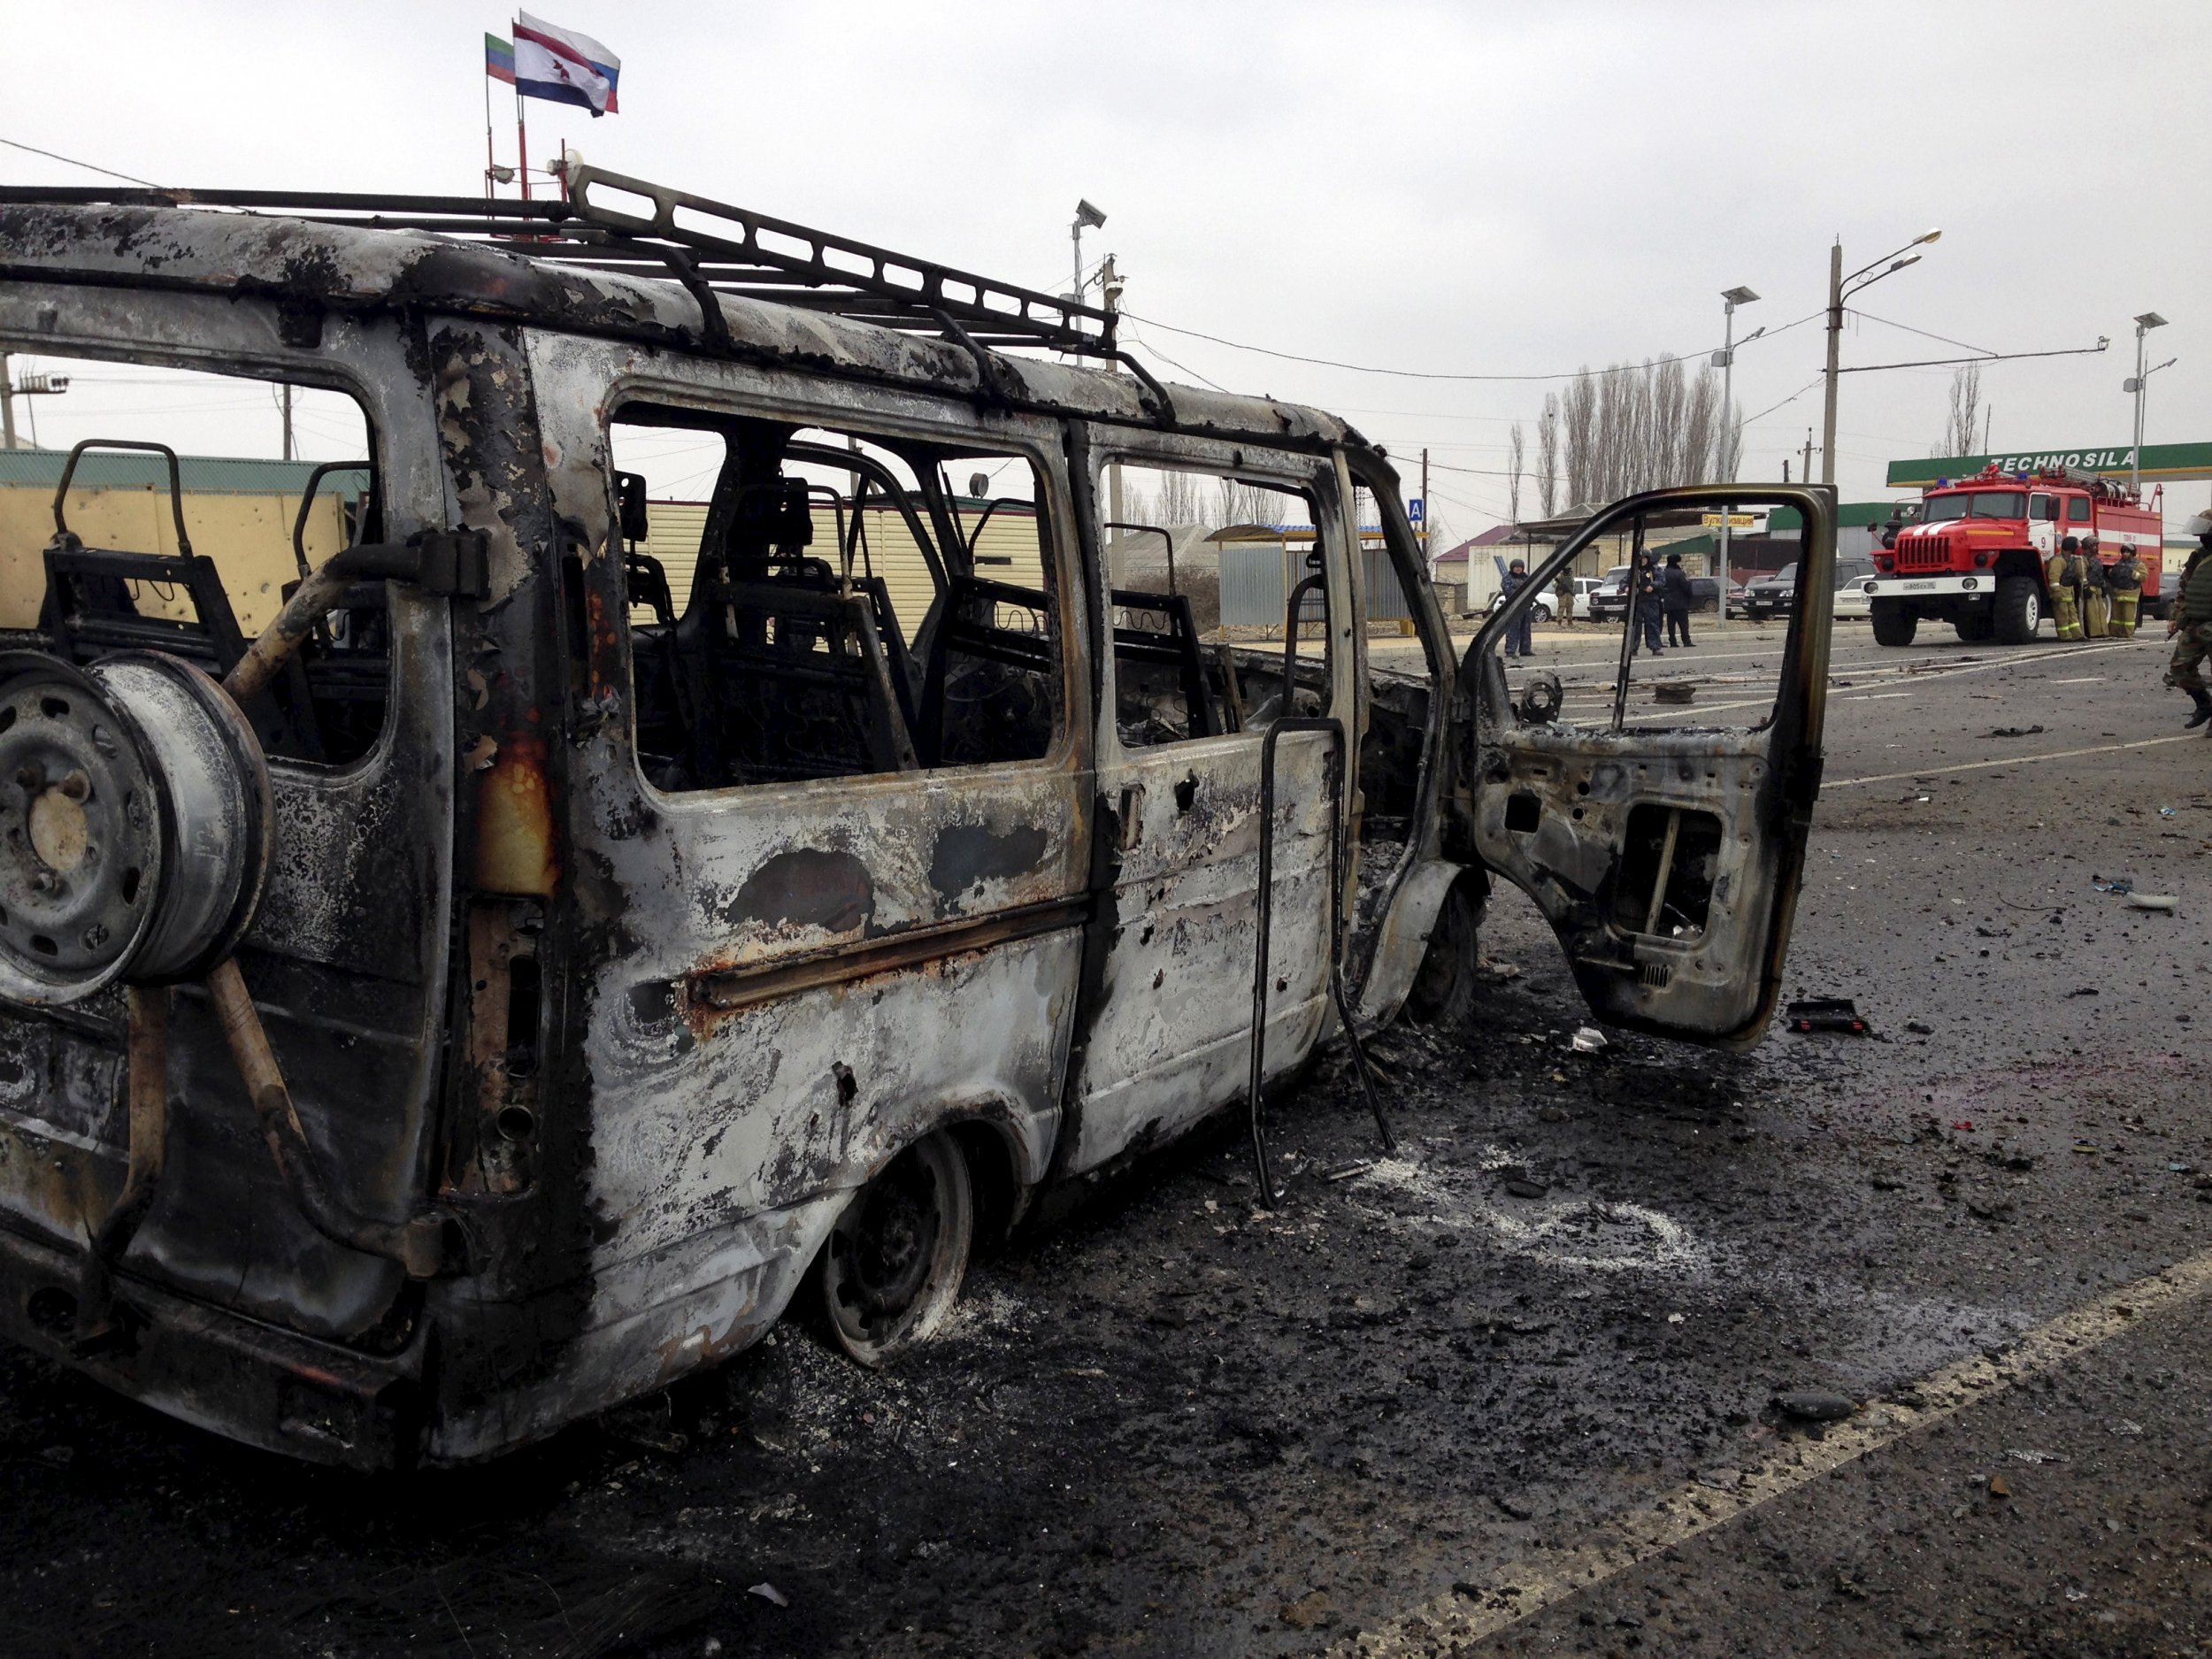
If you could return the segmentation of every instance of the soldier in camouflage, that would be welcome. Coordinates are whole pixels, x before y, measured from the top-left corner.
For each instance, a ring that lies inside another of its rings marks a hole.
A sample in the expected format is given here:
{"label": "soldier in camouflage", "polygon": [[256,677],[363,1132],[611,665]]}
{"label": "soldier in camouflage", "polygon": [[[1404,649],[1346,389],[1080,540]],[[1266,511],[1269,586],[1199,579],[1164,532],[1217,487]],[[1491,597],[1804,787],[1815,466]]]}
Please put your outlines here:
{"label": "soldier in camouflage", "polygon": [[2212,726],[2212,689],[2208,689],[2205,669],[2208,657],[2212,657],[2212,511],[2193,518],[2187,528],[2199,536],[2199,547],[2192,553],[2179,580],[2166,635],[2176,641],[2163,683],[2187,691],[2195,707],[2187,726]]}

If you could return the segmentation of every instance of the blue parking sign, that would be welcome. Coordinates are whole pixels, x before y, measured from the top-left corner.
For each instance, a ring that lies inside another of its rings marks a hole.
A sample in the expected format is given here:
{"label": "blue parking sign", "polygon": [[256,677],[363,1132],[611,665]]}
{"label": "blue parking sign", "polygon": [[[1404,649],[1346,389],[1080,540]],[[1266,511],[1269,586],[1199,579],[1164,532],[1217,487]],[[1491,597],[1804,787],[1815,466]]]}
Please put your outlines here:
{"label": "blue parking sign", "polygon": [[1425,499],[1417,497],[1409,500],[1407,504],[1409,520],[1417,526],[1425,522]]}

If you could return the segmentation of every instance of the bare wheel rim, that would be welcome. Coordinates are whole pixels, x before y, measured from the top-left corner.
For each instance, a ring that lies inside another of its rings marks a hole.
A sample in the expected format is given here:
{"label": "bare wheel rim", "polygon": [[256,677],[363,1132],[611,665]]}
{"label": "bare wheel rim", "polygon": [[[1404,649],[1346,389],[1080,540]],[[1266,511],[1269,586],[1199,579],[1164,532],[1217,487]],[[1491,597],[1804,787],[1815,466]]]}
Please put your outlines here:
{"label": "bare wheel rim", "polygon": [[930,1335],[955,1302],[964,1271],[972,1231],[972,1197],[964,1160],[948,1135],[933,1134],[901,1153],[849,1200],[826,1241],[821,1286],[829,1323],[840,1346],[856,1360],[875,1366]]}

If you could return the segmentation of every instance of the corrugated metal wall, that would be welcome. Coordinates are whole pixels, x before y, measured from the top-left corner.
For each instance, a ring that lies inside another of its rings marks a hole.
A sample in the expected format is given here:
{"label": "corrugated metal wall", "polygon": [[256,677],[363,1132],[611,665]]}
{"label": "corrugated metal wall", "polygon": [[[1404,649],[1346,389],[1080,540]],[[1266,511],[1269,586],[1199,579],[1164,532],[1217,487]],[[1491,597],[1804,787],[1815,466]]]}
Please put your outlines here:
{"label": "corrugated metal wall", "polygon": [[[1222,623],[1225,626],[1282,627],[1290,588],[1304,572],[1307,547],[1288,548],[1271,542],[1223,543],[1220,555]],[[1371,544],[1363,548],[1370,620],[1386,621],[1409,618],[1414,613],[1386,547]],[[1319,621],[1323,615],[1318,594],[1310,595],[1303,608],[1304,620]]]}

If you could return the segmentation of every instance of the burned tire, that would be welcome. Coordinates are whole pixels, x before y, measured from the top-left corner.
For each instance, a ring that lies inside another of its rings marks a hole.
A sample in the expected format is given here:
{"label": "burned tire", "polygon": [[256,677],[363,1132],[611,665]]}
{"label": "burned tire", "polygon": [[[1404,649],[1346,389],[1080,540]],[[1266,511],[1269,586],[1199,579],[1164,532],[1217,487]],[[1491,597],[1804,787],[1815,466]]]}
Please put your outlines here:
{"label": "burned tire", "polygon": [[1993,634],[2000,643],[2022,645],[2036,639],[2042,618],[2041,588],[2034,578],[2027,576],[2009,576],[1998,581]]}
{"label": "burned tire", "polygon": [[1480,893],[1475,882],[1463,878],[1455,881],[1447,893],[1432,926],[1425,955],[1404,1002],[1405,1013],[1417,1023],[1448,1025],[1460,1024],[1471,1017],[1479,978],[1478,935],[1481,907]]}
{"label": "burned tire", "polygon": [[1917,618],[1903,601],[1877,598],[1870,606],[1870,618],[1873,638],[1878,644],[1886,647],[1903,647],[1911,645],[1916,635]]}
{"label": "burned tire", "polygon": [[42,1006],[80,1002],[117,981],[157,985],[199,977],[227,956],[251,923],[267,877],[273,818],[266,770],[254,733],[227,695],[200,670],[162,652],[119,652],[83,670],[36,652],[0,653],[0,996]]}
{"label": "burned tire", "polygon": [[848,1201],[823,1248],[818,1279],[822,1309],[832,1339],[849,1356],[871,1368],[881,1365],[936,1330],[956,1299],[970,1253],[975,1217],[972,1183],[965,1159],[949,1134],[939,1132],[902,1151]]}

